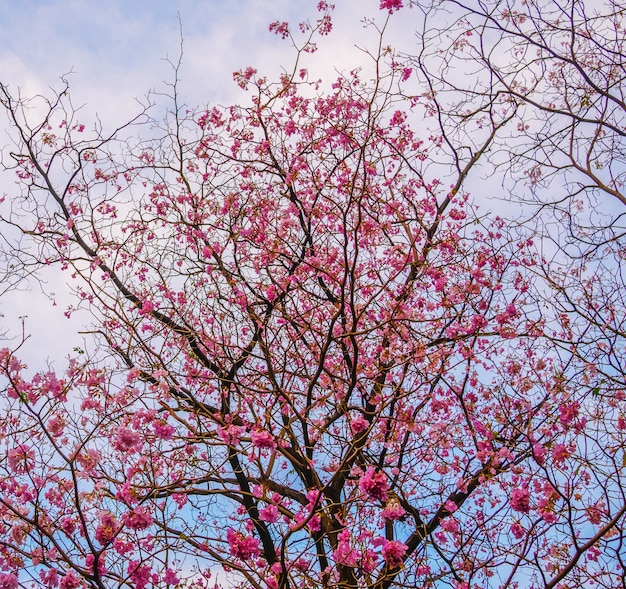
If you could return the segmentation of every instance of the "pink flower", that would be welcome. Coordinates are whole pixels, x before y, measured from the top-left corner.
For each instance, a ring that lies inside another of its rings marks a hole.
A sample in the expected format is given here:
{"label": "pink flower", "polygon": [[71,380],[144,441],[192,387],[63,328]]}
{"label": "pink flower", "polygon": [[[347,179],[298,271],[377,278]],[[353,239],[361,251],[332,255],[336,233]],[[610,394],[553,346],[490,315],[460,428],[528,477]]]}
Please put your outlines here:
{"label": "pink flower", "polygon": [[320,531],[321,529],[321,518],[319,515],[315,514],[315,515],[311,516],[307,525],[308,530],[314,532]]}
{"label": "pink flower", "polygon": [[552,457],[556,464],[560,465],[570,456],[570,452],[568,448],[563,444],[556,444],[552,449]]}
{"label": "pink flower", "polygon": [[407,547],[403,542],[391,540],[393,541],[387,541],[383,544],[382,551],[382,555],[385,561],[390,568],[394,568],[400,566],[403,562],[403,558],[407,551]]}
{"label": "pink flower", "polygon": [[153,423],[154,432],[157,436],[162,439],[167,440],[171,440],[175,432],[175,428],[174,426],[163,421],[157,421]]}
{"label": "pink flower", "polygon": [[512,524],[510,528],[510,530],[514,537],[519,540],[523,538],[525,536],[526,532],[522,526],[518,523],[517,522],[513,524]]}
{"label": "pink flower", "polygon": [[58,587],[59,583],[59,577],[58,572],[54,569],[50,569],[46,571],[44,570],[40,571],[39,575],[41,580],[45,587],[50,588],[54,587]]}
{"label": "pink flower", "polygon": [[133,544],[129,542],[126,542],[116,537],[112,544],[114,549],[119,555],[124,556],[129,553],[131,553],[134,549]]}
{"label": "pink flower", "polygon": [[99,521],[99,525],[96,529],[95,535],[95,539],[102,545],[108,544],[116,535],[119,527],[118,523],[114,516],[109,511],[101,511],[98,517]]}
{"label": "pink flower", "polygon": [[86,449],[75,458],[83,470],[88,471],[92,470],[98,463],[100,459],[100,454],[97,450],[93,449]]}
{"label": "pink flower", "polygon": [[511,493],[510,505],[513,510],[525,513],[528,513],[530,509],[530,494],[527,488],[515,488]]}
{"label": "pink flower", "polygon": [[286,39],[289,35],[289,28],[287,22],[274,21],[269,26],[269,30],[283,39]]}
{"label": "pink flower", "polygon": [[59,589],[75,589],[80,586],[80,582],[73,572],[70,571],[63,576],[60,581],[59,585]]}
{"label": "pink flower", "polygon": [[350,427],[353,434],[357,434],[367,429],[369,424],[367,420],[361,415],[351,420]]}
{"label": "pink flower", "polygon": [[22,444],[8,451],[7,456],[9,468],[16,473],[22,473],[26,472],[32,467],[34,460],[34,452],[28,445]]}
{"label": "pink flower", "polygon": [[441,528],[450,533],[457,533],[459,530],[459,525],[457,520],[451,517],[447,517],[441,521]]}
{"label": "pink flower", "polygon": [[141,440],[139,434],[125,427],[121,427],[117,430],[117,434],[113,442],[113,445],[116,450],[123,452],[134,453],[141,444]]}
{"label": "pink flower", "polygon": [[387,481],[384,473],[379,471],[377,472],[373,466],[370,466],[362,476],[359,482],[359,489],[364,493],[371,498],[383,501],[387,498]]}
{"label": "pink flower", "polygon": [[562,425],[567,426],[569,425],[578,417],[579,407],[578,403],[571,402],[573,403],[566,404],[559,406],[559,419]]}
{"label": "pink flower", "polygon": [[380,0],[380,10],[388,10],[390,14],[397,10],[403,8],[403,0]]}
{"label": "pink flower", "polygon": [[247,560],[252,557],[256,558],[259,554],[259,541],[255,538],[250,536],[246,536],[240,532],[237,532],[230,527],[227,531],[226,538],[229,544],[230,551],[231,555],[242,560]]}
{"label": "pink flower", "polygon": [[265,521],[269,523],[275,523],[278,518],[278,509],[276,505],[269,505],[259,510],[259,518],[261,521]]}
{"label": "pink flower", "polygon": [[126,527],[135,530],[142,530],[146,529],[151,525],[153,520],[152,517],[145,508],[138,508],[124,515],[123,521]]}
{"label": "pink flower", "polygon": [[147,565],[141,565],[136,561],[131,561],[128,566],[128,571],[136,589],[144,589],[148,584],[150,580],[151,572]]}
{"label": "pink flower", "polygon": [[55,416],[51,417],[47,424],[47,428],[49,432],[53,437],[57,437],[63,434],[63,431],[66,424],[62,417],[58,415],[53,415]]}
{"label": "pink flower", "polygon": [[64,389],[64,381],[57,379],[56,375],[52,372],[48,372],[44,377],[41,389],[42,395],[49,395],[64,402],[66,399],[66,395]]}
{"label": "pink flower", "polygon": [[176,503],[177,507],[179,510],[183,508],[188,501],[188,498],[186,494],[182,493],[176,493],[171,496],[172,500]]}
{"label": "pink flower", "polygon": [[18,586],[18,580],[16,574],[0,574],[0,589],[16,589]]}
{"label": "pink flower", "polygon": [[156,306],[153,302],[146,299],[142,301],[141,306],[139,310],[139,314],[141,315],[145,315],[149,314],[155,310]]}
{"label": "pink flower", "polygon": [[370,549],[366,549],[361,559],[360,566],[365,572],[369,574],[374,571],[378,564],[379,557],[377,553]]}
{"label": "pink flower", "polygon": [[71,517],[66,517],[61,520],[60,528],[65,532],[68,537],[72,535],[75,531],[76,527],[76,523],[74,521]]}
{"label": "pink flower", "polygon": [[175,572],[168,568],[165,573],[165,583],[169,585],[176,585],[180,583],[180,579],[179,578],[176,574]]}
{"label": "pink flower", "polygon": [[338,536],[339,541],[336,548],[333,552],[333,557],[336,563],[346,566],[352,567],[357,564],[359,557],[358,552],[351,547],[350,540],[350,531],[345,528]]}
{"label": "pink flower", "polygon": [[[85,558],[85,568],[92,573],[95,573],[94,566],[96,560],[93,554],[88,554]],[[106,564],[105,557],[101,556],[97,561],[98,573],[103,577],[108,571]]]}
{"label": "pink flower", "polygon": [[264,430],[254,430],[251,434],[251,440],[253,445],[259,448],[274,449],[276,445],[272,435],[268,432]]}

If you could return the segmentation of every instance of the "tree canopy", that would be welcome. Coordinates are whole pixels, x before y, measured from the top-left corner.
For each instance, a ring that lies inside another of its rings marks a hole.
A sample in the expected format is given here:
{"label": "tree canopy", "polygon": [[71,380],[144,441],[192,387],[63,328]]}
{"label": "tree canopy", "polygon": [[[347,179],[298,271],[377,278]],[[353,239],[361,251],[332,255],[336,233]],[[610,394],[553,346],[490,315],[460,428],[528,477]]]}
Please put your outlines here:
{"label": "tree canopy", "polygon": [[[164,119],[154,119],[149,109],[110,135],[78,116],[66,85],[49,97],[22,98],[3,82],[0,90],[13,144],[2,153],[5,170],[17,174],[19,190],[5,196],[2,215],[9,258],[13,277],[53,265],[77,280],[76,305],[92,313],[92,350],[78,350],[65,367],[27,369],[17,347],[0,349],[2,404],[0,429],[0,588],[244,587],[249,588],[568,588],[624,586],[626,396],[624,389],[623,181],[624,177],[624,7],[617,2],[491,0],[483,2],[382,0],[374,27],[381,41],[368,51],[372,69],[341,72],[332,81],[315,79],[306,69],[307,55],[332,32],[332,7],[321,1],[313,23],[273,23],[269,29],[293,45],[291,66],[275,81],[247,67],[234,80],[249,92],[245,104],[188,108],[180,105],[176,70]],[[411,18],[417,32],[413,53],[397,52],[386,35],[387,21]]]}

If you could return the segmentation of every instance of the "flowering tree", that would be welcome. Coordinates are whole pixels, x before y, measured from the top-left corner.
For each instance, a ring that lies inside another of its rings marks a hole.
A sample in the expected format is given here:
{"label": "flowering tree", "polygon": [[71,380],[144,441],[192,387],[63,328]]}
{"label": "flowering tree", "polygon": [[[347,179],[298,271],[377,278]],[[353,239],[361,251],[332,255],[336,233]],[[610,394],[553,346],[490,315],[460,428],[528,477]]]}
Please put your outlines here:
{"label": "flowering tree", "polygon": [[[609,396],[603,371],[583,358],[571,344],[579,334],[566,313],[546,312],[532,285],[539,275],[558,283],[530,238],[513,231],[500,217],[479,216],[469,198],[467,181],[516,113],[514,108],[476,138],[471,157],[445,133],[422,133],[411,124],[413,112],[437,113],[430,98],[407,97],[412,70],[388,49],[373,55],[374,80],[350,71],[325,90],[299,64],[316,35],[330,32],[329,8],[321,2],[322,15],[298,51],[294,70],[273,84],[247,68],[234,76],[250,93],[250,105],[184,111],[173,86],[173,111],[140,140],[130,138],[134,125],[109,134],[87,130],[76,118],[65,88],[50,101],[38,101],[39,121],[29,120],[30,105],[2,86],[2,102],[15,134],[15,145],[8,155],[23,187],[3,219],[30,239],[17,254],[16,264],[58,264],[78,281],[77,304],[92,310],[99,353],[78,352],[64,372],[45,370],[30,376],[14,350],[0,351],[5,406],[0,423],[0,587],[209,587],[218,570],[230,576],[224,583],[256,588],[321,587],[583,587],[595,582],[611,588],[623,582],[625,397],[613,377]],[[291,39],[286,23],[275,23],[272,30]],[[401,2],[382,2],[388,12],[402,8]]]}

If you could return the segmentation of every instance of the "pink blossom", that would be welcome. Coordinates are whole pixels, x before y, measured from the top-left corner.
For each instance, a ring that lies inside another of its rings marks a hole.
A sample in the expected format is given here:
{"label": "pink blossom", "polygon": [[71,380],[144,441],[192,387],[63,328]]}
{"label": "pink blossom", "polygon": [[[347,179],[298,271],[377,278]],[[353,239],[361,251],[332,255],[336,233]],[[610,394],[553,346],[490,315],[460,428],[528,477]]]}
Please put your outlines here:
{"label": "pink blossom", "polygon": [[361,432],[366,430],[369,424],[367,420],[361,415],[358,415],[357,417],[351,420],[350,427],[353,434],[357,434]]}
{"label": "pink blossom", "polygon": [[[105,557],[101,555],[97,562],[98,572],[101,576],[105,575],[108,571],[106,566],[106,562]],[[94,572],[94,564],[96,560],[93,554],[88,554],[85,558],[85,568],[92,573]]]}
{"label": "pink blossom", "polygon": [[251,536],[246,536],[240,532],[237,532],[230,527],[227,531],[226,538],[229,544],[230,552],[231,555],[242,560],[246,560],[258,557],[259,553],[259,541],[255,538]]}
{"label": "pink blossom", "polygon": [[380,0],[380,10],[387,10],[391,13],[402,8],[403,8],[403,0]]}
{"label": "pink blossom", "polygon": [[599,502],[586,508],[585,511],[588,519],[591,524],[597,525],[601,523],[605,513],[604,504],[601,502]]}
{"label": "pink blossom", "polygon": [[527,488],[515,488],[511,493],[510,505],[513,510],[518,511],[525,513],[528,513],[530,509],[530,494]]}
{"label": "pink blossom", "polygon": [[156,309],[156,305],[151,301],[150,301],[146,299],[142,301],[141,306],[139,311],[140,315],[146,315],[151,313]]}
{"label": "pink blossom", "polygon": [[288,23],[286,22],[274,21],[269,26],[269,30],[283,39],[285,39],[289,36],[289,32]]}
{"label": "pink blossom", "polygon": [[514,537],[519,540],[523,538],[525,536],[526,532],[522,526],[517,522],[513,524],[512,524],[510,528],[510,530]]}
{"label": "pink blossom", "polygon": [[176,493],[171,496],[172,500],[176,503],[177,507],[179,510],[183,508],[188,501],[188,498],[186,494],[182,493]]}
{"label": "pink blossom", "polygon": [[588,549],[586,556],[587,559],[594,562],[597,562],[602,553],[601,552],[597,547],[598,546],[593,546]]}
{"label": "pink blossom", "polygon": [[74,520],[70,517],[66,517],[61,520],[61,528],[67,536],[71,536],[75,532],[76,526]]}
{"label": "pink blossom", "polygon": [[408,547],[403,543],[399,541],[391,540],[384,543],[382,547],[382,555],[385,561],[390,568],[394,568],[400,566],[403,562],[403,558],[406,553]]}
{"label": "pink blossom", "polygon": [[63,431],[66,424],[64,419],[58,415],[53,415],[50,419],[47,424],[47,428],[49,432],[53,437],[57,437],[63,434]]}
{"label": "pink blossom", "polygon": [[312,516],[311,517],[308,522],[307,527],[309,531],[316,532],[321,530],[321,517],[316,514]]}
{"label": "pink blossom", "polygon": [[147,565],[141,565],[136,561],[131,561],[128,566],[128,571],[136,589],[143,589],[147,586],[150,581],[151,571]]}
{"label": "pink blossom", "polygon": [[378,471],[371,465],[359,480],[359,489],[368,496],[373,499],[384,500],[387,498],[387,481],[383,472]]}
{"label": "pink blossom", "polygon": [[124,556],[129,553],[131,553],[134,549],[134,545],[130,542],[125,542],[119,538],[115,538],[113,542],[113,548],[119,555]]}
{"label": "pink blossom", "polygon": [[261,521],[265,521],[269,523],[275,523],[278,518],[278,509],[276,505],[269,505],[259,510],[259,518]]}
{"label": "pink blossom", "polygon": [[75,589],[79,587],[81,583],[79,579],[75,575],[71,570],[63,576],[60,581],[59,585],[59,589]]}
{"label": "pink blossom", "polygon": [[156,435],[160,438],[166,440],[171,440],[175,431],[175,427],[172,425],[162,421],[155,421],[153,424],[153,428]]}
{"label": "pink blossom", "polygon": [[126,376],[127,383],[131,383],[136,380],[141,376],[141,371],[136,367],[132,367],[128,372]]}
{"label": "pink blossom", "polygon": [[108,544],[115,536],[119,528],[119,525],[115,517],[109,511],[103,511],[98,514],[99,523],[95,533],[95,539],[102,545]]}
{"label": "pink blossom", "polygon": [[64,389],[64,380],[58,380],[56,376],[53,372],[48,372],[44,377],[40,392],[44,395],[49,395],[64,402],[66,399],[66,395]]}
{"label": "pink blossom", "polygon": [[59,583],[59,576],[57,570],[53,569],[49,569],[46,571],[44,570],[40,571],[39,575],[42,582],[46,587],[50,588],[54,587],[58,587]]}
{"label": "pink blossom", "polygon": [[0,574],[0,589],[16,589],[18,586],[18,580],[16,574]]}
{"label": "pink blossom", "polygon": [[224,442],[231,445],[236,445],[239,441],[239,436],[241,435],[242,429],[241,427],[233,425],[229,425],[224,428],[218,426],[217,430],[217,434],[220,439]]}
{"label": "pink blossom", "polygon": [[336,548],[333,552],[333,557],[336,563],[346,566],[352,567],[356,565],[359,559],[359,555],[357,551],[352,548],[350,542],[350,531],[346,529],[339,533],[338,537],[339,541]]}
{"label": "pink blossom", "polygon": [[251,434],[251,440],[253,445],[259,448],[274,449],[276,446],[274,439],[271,433],[267,431],[263,430],[254,430]]}
{"label": "pink blossom", "polygon": [[451,514],[457,511],[458,510],[458,506],[457,505],[454,501],[448,500],[447,500],[444,505],[447,511]]}
{"label": "pink blossom", "polygon": [[552,449],[552,457],[556,464],[560,465],[570,456],[570,452],[567,447],[563,444],[555,444]]}
{"label": "pink blossom", "polygon": [[378,565],[379,557],[377,553],[370,549],[366,549],[361,559],[360,564],[361,568],[367,573],[372,573]]}
{"label": "pink blossom", "polygon": [[22,473],[26,472],[32,467],[35,456],[33,450],[27,445],[21,444],[7,452],[7,456],[9,468],[16,473]]}
{"label": "pink blossom", "polygon": [[180,579],[177,575],[172,569],[168,568],[166,570],[164,579],[166,584],[171,585],[176,585],[180,583]]}
{"label": "pink blossom", "polygon": [[419,576],[423,576],[431,574],[431,571],[430,566],[426,565],[420,565],[422,566],[418,566],[416,573]]}
{"label": "pink blossom", "polygon": [[117,430],[117,434],[113,442],[113,445],[116,450],[123,452],[133,453],[137,451],[137,447],[141,445],[141,440],[139,434],[125,427],[121,427]]}
{"label": "pink blossom", "polygon": [[578,403],[574,402],[570,402],[570,403],[559,406],[559,419],[562,425],[567,426],[571,424],[578,416],[579,407]]}
{"label": "pink blossom", "polygon": [[457,533],[459,530],[459,525],[457,520],[451,517],[447,517],[449,518],[444,518],[441,522],[441,528],[450,533]]}
{"label": "pink blossom", "polygon": [[125,527],[135,530],[145,530],[151,525],[153,520],[151,514],[144,508],[140,507],[130,512],[126,513],[123,519]]}

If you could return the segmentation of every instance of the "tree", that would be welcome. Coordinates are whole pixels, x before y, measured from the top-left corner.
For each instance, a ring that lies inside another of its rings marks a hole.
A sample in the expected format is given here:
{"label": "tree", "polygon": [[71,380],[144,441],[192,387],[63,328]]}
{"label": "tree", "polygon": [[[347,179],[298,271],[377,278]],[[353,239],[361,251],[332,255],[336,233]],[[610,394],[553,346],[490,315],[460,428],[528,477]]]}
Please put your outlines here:
{"label": "tree", "polygon": [[[329,8],[321,2],[322,15],[297,50],[294,69],[273,84],[247,68],[234,76],[250,93],[250,105],[188,111],[179,106],[177,82],[171,87],[172,109],[162,124],[140,115],[144,137],[133,140],[134,124],[110,134],[84,128],[71,105],[67,88],[35,105],[0,87],[16,142],[8,157],[23,186],[3,220],[31,240],[16,253],[23,268],[56,263],[78,280],[77,303],[93,313],[96,353],[78,351],[63,374],[48,370],[29,376],[14,349],[0,353],[6,404],[0,427],[5,453],[0,462],[0,587],[206,587],[219,568],[244,587],[419,587],[623,585],[625,396],[614,373],[577,352],[578,327],[605,329],[600,320],[546,309],[534,284],[540,275],[563,296],[579,293],[545,261],[527,233],[496,216],[480,215],[468,195],[468,180],[518,113],[516,103],[475,138],[470,152],[447,131],[434,93],[419,99],[410,94],[411,66],[384,46],[372,54],[374,80],[356,71],[340,75],[327,91],[300,66],[316,35],[330,32]],[[422,103],[440,129],[428,137],[411,124]],[[270,28],[291,39],[286,22]],[[618,322],[622,307],[618,298],[610,315]],[[384,1],[382,7],[392,12],[403,3]],[[29,112],[45,112],[36,123]]]}

